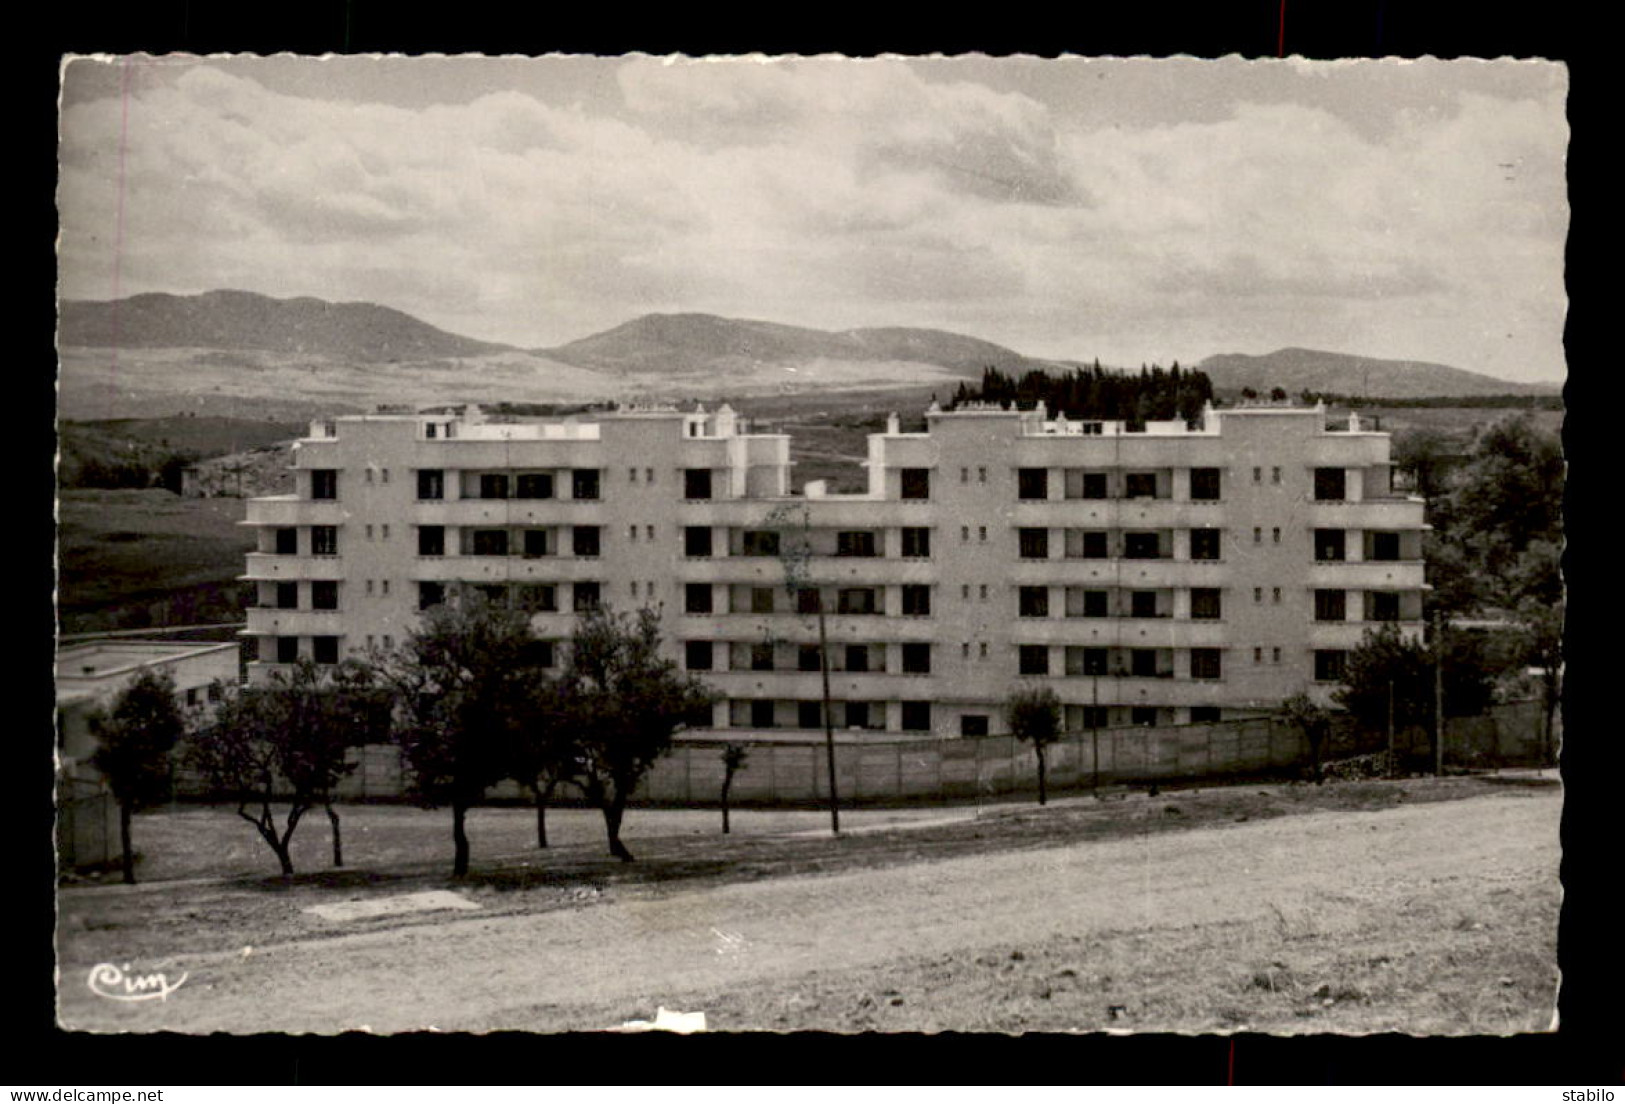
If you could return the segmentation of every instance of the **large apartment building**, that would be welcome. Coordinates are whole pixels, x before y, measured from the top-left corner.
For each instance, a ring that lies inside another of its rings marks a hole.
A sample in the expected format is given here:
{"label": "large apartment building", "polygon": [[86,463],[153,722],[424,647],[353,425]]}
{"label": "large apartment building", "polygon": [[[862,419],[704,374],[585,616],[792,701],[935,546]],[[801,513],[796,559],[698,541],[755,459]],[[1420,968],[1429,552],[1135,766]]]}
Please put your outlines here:
{"label": "large apartment building", "polygon": [[577,612],[603,602],[621,610],[658,605],[671,657],[719,691],[712,724],[737,736],[808,735],[823,728],[818,613],[824,616],[837,729],[958,737],[1002,730],[1001,703],[1023,681],[1047,681],[1065,702],[1068,728],[1199,722],[1255,714],[1304,689],[1323,698],[1336,686],[1346,654],[1380,621],[1421,633],[1423,501],[1391,491],[1389,436],[1362,428],[1357,416],[1333,428],[1324,409],[1275,405],[1206,410],[1198,424],[1152,422],[1141,427],[975,404],[926,414],[924,432],[903,432],[896,417],[868,440],[867,491],[839,495],[814,482],[792,496],[789,437],[755,432],[730,409],[633,408],[564,418],[496,421],[478,415],[377,414],[318,422],[296,448],[297,493],[250,500],[247,521],[259,538],[245,576],[259,591],[245,632],[258,641],[256,673],[308,656],[323,664],[403,642],[424,610],[461,583],[531,612],[539,635],[566,646]]}

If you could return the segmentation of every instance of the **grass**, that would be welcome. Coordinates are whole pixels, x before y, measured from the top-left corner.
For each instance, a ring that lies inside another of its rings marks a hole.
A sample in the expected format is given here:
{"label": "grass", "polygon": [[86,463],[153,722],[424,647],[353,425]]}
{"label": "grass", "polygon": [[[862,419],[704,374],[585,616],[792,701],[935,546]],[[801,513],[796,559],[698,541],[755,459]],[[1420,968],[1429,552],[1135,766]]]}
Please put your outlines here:
{"label": "grass", "polygon": [[231,606],[253,537],[248,530],[235,524],[245,515],[241,500],[184,498],[160,489],[140,490],[64,490],[58,496],[59,608],[65,632],[89,631],[128,616],[131,610],[155,604],[174,605],[176,591],[195,591],[201,598],[213,594],[215,605]]}

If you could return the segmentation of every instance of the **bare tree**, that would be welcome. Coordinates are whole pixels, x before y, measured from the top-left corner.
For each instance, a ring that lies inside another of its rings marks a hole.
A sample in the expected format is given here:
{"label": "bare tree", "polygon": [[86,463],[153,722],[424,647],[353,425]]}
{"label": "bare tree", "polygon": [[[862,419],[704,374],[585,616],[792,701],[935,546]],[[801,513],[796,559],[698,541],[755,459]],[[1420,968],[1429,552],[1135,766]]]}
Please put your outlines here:
{"label": "bare tree", "polygon": [[744,745],[731,743],[722,748],[722,756],[724,767],[724,776],[721,792],[722,830],[724,834],[730,834],[730,815],[729,796],[735,773],[746,765],[749,755],[748,749]]}

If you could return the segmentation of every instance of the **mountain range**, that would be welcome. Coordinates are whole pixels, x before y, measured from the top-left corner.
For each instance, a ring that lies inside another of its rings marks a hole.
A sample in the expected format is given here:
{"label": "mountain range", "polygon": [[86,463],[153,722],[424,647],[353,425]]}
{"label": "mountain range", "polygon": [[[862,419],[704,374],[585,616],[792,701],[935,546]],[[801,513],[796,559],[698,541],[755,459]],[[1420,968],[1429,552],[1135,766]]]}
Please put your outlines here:
{"label": "mountain range", "polygon": [[[117,399],[136,404],[158,392],[204,396],[211,391],[238,404],[296,396],[331,403],[516,399],[520,401],[565,401],[636,394],[695,396],[924,385],[949,389],[992,366],[1008,374],[1065,369],[1081,362],[1035,358],[972,336],[923,328],[872,328],[831,331],[703,314],[650,314],[559,347],[526,349],[448,333],[398,310],[366,302],[335,303],[313,298],[278,299],[243,291],[213,291],[198,295],[142,294],[115,301],[62,301],[58,309],[64,404],[96,394],[105,406]],[[1288,347],[1265,355],[1219,354],[1198,363],[1219,391],[1283,389],[1399,398],[1556,393],[1558,386],[1520,384],[1440,364],[1370,358]]]}

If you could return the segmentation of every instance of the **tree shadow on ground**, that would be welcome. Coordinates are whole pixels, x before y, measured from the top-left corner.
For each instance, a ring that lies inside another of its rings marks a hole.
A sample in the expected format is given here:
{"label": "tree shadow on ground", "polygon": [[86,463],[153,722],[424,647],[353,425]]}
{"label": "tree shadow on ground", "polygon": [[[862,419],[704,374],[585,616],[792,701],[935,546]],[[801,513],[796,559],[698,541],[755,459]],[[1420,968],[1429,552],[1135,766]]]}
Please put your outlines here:
{"label": "tree shadow on ground", "polygon": [[284,891],[299,888],[348,889],[369,888],[402,881],[406,877],[400,874],[354,869],[316,871],[285,876],[279,875],[244,875],[230,880],[230,884],[243,888],[273,891]]}

